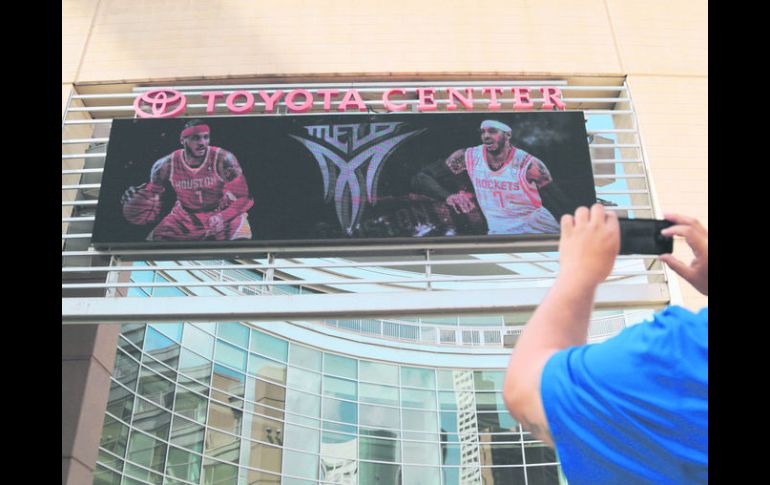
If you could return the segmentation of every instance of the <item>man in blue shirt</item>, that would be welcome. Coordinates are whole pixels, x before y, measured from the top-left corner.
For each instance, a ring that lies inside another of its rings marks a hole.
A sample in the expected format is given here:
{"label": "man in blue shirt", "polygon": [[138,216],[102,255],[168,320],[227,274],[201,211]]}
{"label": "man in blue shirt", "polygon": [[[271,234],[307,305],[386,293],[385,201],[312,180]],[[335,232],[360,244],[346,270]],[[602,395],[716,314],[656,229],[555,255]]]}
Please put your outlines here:
{"label": "man in blue shirt", "polygon": [[[653,321],[629,327],[615,337],[599,344],[586,345],[588,326],[596,288],[611,272],[620,244],[620,232],[617,217],[597,203],[592,208],[582,207],[561,219],[560,272],[554,284],[527,324],[512,354],[504,385],[504,400],[511,414],[537,438],[556,448],[562,467],[570,485],[591,484],[684,484],[707,483],[708,457],[708,309],[695,313],[673,305],[654,315]],[[693,251],[694,260],[688,265],[668,254],[659,257],[704,295],[708,295],[708,233],[695,219],[668,213],[665,218],[675,224],[661,232],[666,236],[682,236]]]}

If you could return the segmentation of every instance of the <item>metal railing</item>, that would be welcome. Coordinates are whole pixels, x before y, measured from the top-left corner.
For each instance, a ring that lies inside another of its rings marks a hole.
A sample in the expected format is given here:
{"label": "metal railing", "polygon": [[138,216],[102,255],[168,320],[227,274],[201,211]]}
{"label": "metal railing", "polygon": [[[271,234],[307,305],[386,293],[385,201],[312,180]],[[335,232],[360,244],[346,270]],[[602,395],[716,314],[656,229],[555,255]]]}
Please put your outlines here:
{"label": "metal railing", "polygon": [[[460,347],[462,346],[500,348],[504,347],[505,336],[511,336],[515,340],[522,332],[525,326],[451,326],[392,320],[361,319],[331,320],[327,319],[311,322],[343,331],[395,341],[430,345]],[[618,315],[593,319],[589,324],[588,343],[600,342],[618,334],[629,325],[642,320],[650,314],[649,309],[617,314]]]}

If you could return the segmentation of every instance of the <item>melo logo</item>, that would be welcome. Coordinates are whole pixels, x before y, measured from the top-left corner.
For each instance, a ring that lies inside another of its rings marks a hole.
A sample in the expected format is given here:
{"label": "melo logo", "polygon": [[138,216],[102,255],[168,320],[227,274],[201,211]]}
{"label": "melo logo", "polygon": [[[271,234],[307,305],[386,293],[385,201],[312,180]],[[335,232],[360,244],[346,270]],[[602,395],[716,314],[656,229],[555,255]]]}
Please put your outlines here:
{"label": "melo logo", "polygon": [[[154,90],[142,94],[135,99],[134,104],[135,114],[142,118],[164,118],[173,117],[183,112],[186,107],[186,97],[180,92],[174,90],[164,89]],[[149,105],[151,112],[147,112],[142,109],[143,104]],[[173,106],[178,103],[176,107]]]}

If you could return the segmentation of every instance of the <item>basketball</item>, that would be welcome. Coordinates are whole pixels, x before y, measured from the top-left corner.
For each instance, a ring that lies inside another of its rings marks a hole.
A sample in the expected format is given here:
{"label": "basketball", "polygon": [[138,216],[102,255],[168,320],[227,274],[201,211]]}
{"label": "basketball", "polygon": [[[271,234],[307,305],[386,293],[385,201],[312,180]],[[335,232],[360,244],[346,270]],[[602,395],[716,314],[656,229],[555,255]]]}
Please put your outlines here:
{"label": "basketball", "polygon": [[134,224],[141,225],[147,224],[157,220],[160,213],[161,207],[160,195],[139,189],[134,196],[123,204],[123,216],[130,222]]}

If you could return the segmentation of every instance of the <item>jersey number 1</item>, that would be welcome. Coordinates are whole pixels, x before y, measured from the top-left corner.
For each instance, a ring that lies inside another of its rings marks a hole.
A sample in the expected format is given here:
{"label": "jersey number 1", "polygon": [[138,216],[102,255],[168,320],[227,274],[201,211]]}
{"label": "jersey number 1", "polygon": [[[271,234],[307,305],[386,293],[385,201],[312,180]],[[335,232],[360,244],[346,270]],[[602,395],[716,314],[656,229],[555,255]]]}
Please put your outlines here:
{"label": "jersey number 1", "polygon": [[504,192],[500,191],[493,191],[492,193],[493,197],[497,198],[502,208],[505,208],[505,203]]}

